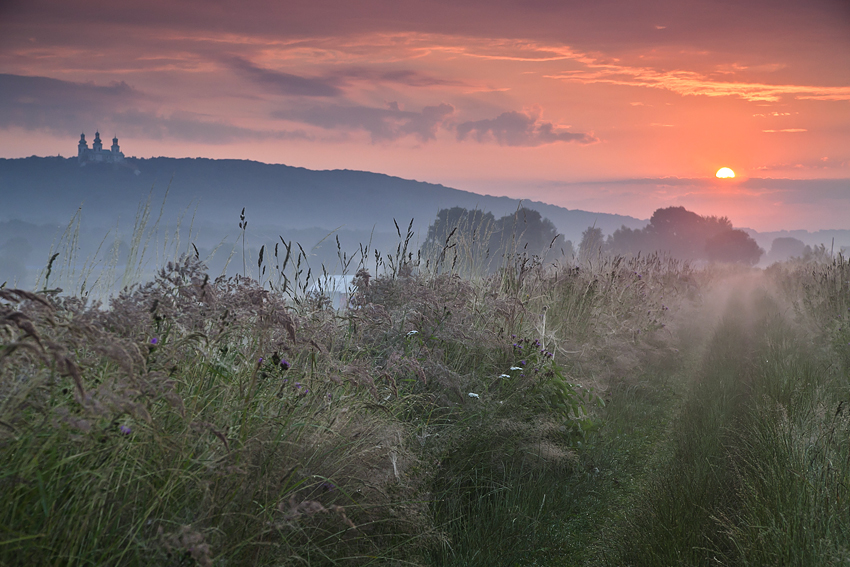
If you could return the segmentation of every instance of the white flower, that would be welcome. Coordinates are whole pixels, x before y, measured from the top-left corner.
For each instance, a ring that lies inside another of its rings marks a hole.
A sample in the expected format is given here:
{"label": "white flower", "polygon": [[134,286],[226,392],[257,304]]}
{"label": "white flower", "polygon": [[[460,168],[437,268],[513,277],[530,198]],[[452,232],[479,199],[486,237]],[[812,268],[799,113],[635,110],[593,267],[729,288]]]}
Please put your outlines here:
{"label": "white flower", "polygon": [[524,369],[522,367],[512,366],[510,369],[511,371],[522,370]]}
{"label": "white flower", "polygon": [[507,374],[502,374],[498,377],[503,378],[510,378],[511,376]]}
{"label": "white flower", "polygon": [[471,398],[478,399],[480,398],[479,394],[473,393],[471,392],[467,395]]}
{"label": "white flower", "polygon": [[406,336],[409,337],[414,336],[412,335],[418,334],[418,331],[414,330],[413,330],[409,332],[408,332]]}

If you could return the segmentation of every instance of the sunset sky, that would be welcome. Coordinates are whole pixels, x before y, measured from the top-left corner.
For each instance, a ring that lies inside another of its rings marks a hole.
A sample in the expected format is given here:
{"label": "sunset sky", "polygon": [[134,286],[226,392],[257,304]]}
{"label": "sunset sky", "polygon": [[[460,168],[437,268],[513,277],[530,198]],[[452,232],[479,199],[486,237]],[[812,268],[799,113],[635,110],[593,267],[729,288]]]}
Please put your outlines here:
{"label": "sunset sky", "polygon": [[[0,1],[0,158],[74,154],[81,131],[90,142],[98,128],[107,142],[116,134],[126,156],[241,158],[319,169],[369,170],[489,194],[539,200],[571,208],[648,217],[659,207],[682,205],[701,214],[729,215],[735,225],[760,230],[850,228],[850,3],[846,0],[420,0],[200,1]],[[737,172],[734,180],[716,180],[713,173],[724,165]]]}

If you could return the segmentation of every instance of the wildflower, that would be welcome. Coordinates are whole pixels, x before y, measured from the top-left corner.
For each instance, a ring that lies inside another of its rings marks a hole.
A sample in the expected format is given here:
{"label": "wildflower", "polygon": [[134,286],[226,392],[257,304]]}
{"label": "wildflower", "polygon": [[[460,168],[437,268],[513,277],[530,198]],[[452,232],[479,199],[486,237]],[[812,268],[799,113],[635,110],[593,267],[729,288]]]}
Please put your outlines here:
{"label": "wildflower", "polygon": [[510,375],[506,374],[502,374],[498,377],[501,378],[510,378]]}
{"label": "wildflower", "polygon": [[518,370],[522,370],[522,368],[517,366],[513,366],[509,369],[512,371]]}
{"label": "wildflower", "polygon": [[130,427],[126,425],[120,425],[119,430],[122,434],[127,435],[131,433],[132,431]]}
{"label": "wildflower", "polygon": [[481,399],[480,398],[479,394],[473,393],[471,392],[467,394],[470,398],[479,399]]}
{"label": "wildflower", "polygon": [[150,344],[153,345],[157,345],[159,341],[157,337],[154,337],[150,339]]}
{"label": "wildflower", "polygon": [[262,364],[264,359],[262,358],[264,357],[259,357],[258,362],[258,364]]}
{"label": "wildflower", "polygon": [[406,335],[408,337],[410,337],[414,335],[418,334],[418,331],[414,330],[410,330]]}
{"label": "wildflower", "polygon": [[511,337],[511,339],[515,339],[518,337],[514,334],[512,334]]}
{"label": "wildflower", "polygon": [[324,482],[321,484],[321,488],[325,491],[331,491],[335,490],[335,485],[330,482]]}
{"label": "wildflower", "polygon": [[332,393],[329,392],[327,395],[328,400],[329,402],[332,401]]}
{"label": "wildflower", "polygon": [[283,358],[280,362],[280,366],[281,366],[283,370],[288,370],[290,367],[290,363],[284,359]]}
{"label": "wildflower", "polygon": [[524,360],[520,360],[519,364],[520,366],[524,366],[526,365],[526,361]]}
{"label": "wildflower", "polygon": [[294,385],[296,389],[300,389],[302,386],[300,382],[296,382]]}

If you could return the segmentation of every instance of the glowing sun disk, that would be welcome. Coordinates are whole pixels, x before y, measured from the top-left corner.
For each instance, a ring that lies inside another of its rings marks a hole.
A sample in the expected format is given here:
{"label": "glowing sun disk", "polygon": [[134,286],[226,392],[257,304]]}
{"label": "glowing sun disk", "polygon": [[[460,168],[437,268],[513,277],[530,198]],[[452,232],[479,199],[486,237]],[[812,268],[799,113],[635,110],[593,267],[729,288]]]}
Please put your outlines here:
{"label": "glowing sun disk", "polygon": [[735,174],[733,170],[727,167],[721,167],[716,173],[716,177],[721,179],[730,178],[734,178]]}

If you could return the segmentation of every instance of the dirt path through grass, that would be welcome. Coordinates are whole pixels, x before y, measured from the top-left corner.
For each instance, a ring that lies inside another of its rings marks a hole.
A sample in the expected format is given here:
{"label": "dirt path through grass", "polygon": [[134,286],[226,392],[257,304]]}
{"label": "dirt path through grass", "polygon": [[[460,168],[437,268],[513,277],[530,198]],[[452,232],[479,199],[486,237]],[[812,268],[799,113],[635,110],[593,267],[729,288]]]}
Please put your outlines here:
{"label": "dirt path through grass", "polygon": [[618,525],[611,531],[604,529],[587,564],[660,566],[687,565],[826,565],[847,562],[850,525],[847,494],[850,478],[850,457],[847,450],[848,421],[843,401],[847,399],[845,379],[823,359],[811,339],[789,320],[787,309],[755,279],[739,280],[716,290],[718,298],[726,295],[721,317],[704,347],[694,344],[687,370],[694,378],[668,431],[646,462],[645,477],[624,506]]}

